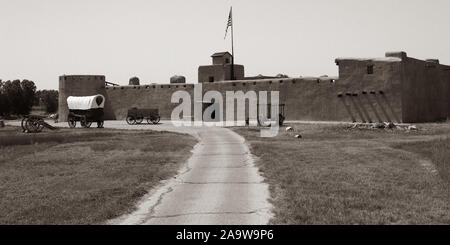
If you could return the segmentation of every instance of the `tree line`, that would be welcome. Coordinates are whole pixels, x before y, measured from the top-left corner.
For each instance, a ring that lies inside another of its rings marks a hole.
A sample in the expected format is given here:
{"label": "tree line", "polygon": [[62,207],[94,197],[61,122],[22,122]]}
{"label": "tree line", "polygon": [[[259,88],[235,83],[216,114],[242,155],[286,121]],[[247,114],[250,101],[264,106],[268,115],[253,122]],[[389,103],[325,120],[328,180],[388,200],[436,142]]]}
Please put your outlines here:
{"label": "tree line", "polygon": [[24,79],[26,80],[12,80],[4,81],[0,80],[0,116],[4,117],[12,115],[26,115],[30,114],[32,107],[40,105],[44,106],[47,113],[53,113],[57,111],[58,103],[58,91],[54,90],[37,90],[35,83],[32,81]]}

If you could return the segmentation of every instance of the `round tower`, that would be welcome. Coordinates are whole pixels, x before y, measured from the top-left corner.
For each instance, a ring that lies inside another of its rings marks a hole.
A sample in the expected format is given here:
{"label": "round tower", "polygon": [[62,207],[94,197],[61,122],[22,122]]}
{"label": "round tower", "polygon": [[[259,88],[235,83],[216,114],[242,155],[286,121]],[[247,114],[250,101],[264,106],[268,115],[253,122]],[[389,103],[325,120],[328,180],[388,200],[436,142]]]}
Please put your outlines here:
{"label": "round tower", "polygon": [[99,75],[64,75],[59,77],[59,86],[58,109],[58,117],[60,122],[66,122],[69,110],[67,104],[67,96],[90,96],[94,95],[99,94],[106,96],[105,81],[105,76]]}

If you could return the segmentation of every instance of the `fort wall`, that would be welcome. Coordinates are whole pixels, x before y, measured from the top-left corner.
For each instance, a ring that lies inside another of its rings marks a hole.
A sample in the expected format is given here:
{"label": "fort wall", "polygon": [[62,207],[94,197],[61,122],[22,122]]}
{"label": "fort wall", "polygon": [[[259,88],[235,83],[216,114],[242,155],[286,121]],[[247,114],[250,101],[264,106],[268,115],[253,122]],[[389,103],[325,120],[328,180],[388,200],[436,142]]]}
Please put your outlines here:
{"label": "fort wall", "polygon": [[343,91],[338,103],[347,109],[348,114],[357,121],[368,122],[378,122],[383,121],[402,122],[402,110],[401,95],[402,97],[401,84],[402,80],[401,73],[402,70],[401,59],[397,58],[386,57],[377,59],[337,59],[336,62],[339,67],[339,90]]}
{"label": "fort wall", "polygon": [[[246,80],[229,81],[203,84],[203,95],[208,91],[214,90],[220,92],[226,105],[226,91],[255,91],[258,95],[259,91],[268,91],[270,101],[270,91],[280,91],[280,104],[285,104],[285,110],[286,120],[345,121],[389,121],[388,118],[399,117],[401,111],[400,104],[391,103],[397,115],[392,115],[388,108],[384,108],[391,115],[386,117],[379,108],[377,120],[377,112],[373,112],[367,101],[371,101],[375,107],[379,107],[379,103],[384,103],[384,96],[393,101],[398,91],[393,91],[387,86],[371,84],[370,88],[377,94],[363,94],[361,86],[357,84],[341,84],[339,80],[328,78],[288,78],[290,79]],[[170,103],[171,97],[174,92],[180,90],[187,91],[191,96],[193,105],[194,101],[194,84],[186,84],[186,87],[179,85],[152,85],[107,87],[106,91],[111,101],[112,109],[117,119],[125,119],[127,111],[131,107],[146,108],[159,108],[162,119],[169,119],[172,111],[177,105]],[[246,117],[248,117],[248,102],[246,102]],[[225,109],[223,107],[223,118],[226,118]],[[235,113],[237,113],[237,104],[235,100]],[[384,90],[384,95],[378,93]],[[340,93],[344,97],[337,97]],[[346,95],[350,91],[352,95]]]}
{"label": "fort wall", "polygon": [[[212,90],[221,92],[225,104],[226,100],[226,91],[253,91],[257,93],[261,91],[279,91],[280,104],[285,104],[284,111],[287,120],[382,122],[428,122],[442,120],[450,116],[450,67],[439,64],[436,60],[423,61],[407,57],[406,53],[402,52],[386,53],[386,57],[369,59],[345,58],[335,59],[339,69],[339,78],[325,77],[283,78],[206,82],[202,83],[202,94]],[[194,101],[194,84],[159,84],[116,86],[104,86],[105,77],[101,76],[95,81],[95,76],[62,76],[60,80],[60,117],[63,121],[66,108],[65,99],[70,95],[90,95],[98,93],[105,95],[107,102],[105,109],[105,118],[121,120],[125,119],[128,109],[135,107],[140,108],[158,108],[162,119],[170,119],[172,111],[178,104],[171,103],[172,94],[177,91],[186,91],[191,95],[192,113]],[[223,118],[226,118],[226,108],[222,108]],[[246,107],[246,117],[248,117],[248,101]],[[235,100],[235,114],[237,109]]]}
{"label": "fort wall", "polygon": [[193,94],[194,88],[194,84],[181,84],[177,85],[171,84],[156,84],[154,85],[124,86],[114,86],[106,87],[106,91],[111,102],[111,108],[117,120],[124,120],[126,117],[128,109],[135,107],[140,108],[155,108],[159,109],[159,112],[162,119],[170,119],[172,110],[178,105],[176,104],[171,104],[171,95],[176,91],[187,91],[191,96],[192,100],[194,99]]}
{"label": "fort wall", "polygon": [[403,120],[406,122],[430,122],[446,120],[449,115],[449,103],[448,99],[449,95],[448,84],[450,81],[449,70],[450,67],[441,65],[433,61],[424,61],[411,58],[408,58],[403,61],[403,69],[402,74],[403,78],[402,88]]}

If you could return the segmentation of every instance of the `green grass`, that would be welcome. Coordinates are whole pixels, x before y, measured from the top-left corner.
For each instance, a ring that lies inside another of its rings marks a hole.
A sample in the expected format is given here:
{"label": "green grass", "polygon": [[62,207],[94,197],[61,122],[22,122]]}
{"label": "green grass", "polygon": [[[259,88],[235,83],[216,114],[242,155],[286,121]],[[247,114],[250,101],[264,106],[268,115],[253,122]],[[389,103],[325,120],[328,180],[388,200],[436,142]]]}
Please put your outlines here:
{"label": "green grass", "polygon": [[[435,158],[446,163],[447,168],[439,167],[439,175],[434,174],[420,164],[422,159],[407,150],[395,148],[396,146],[421,141],[428,141],[450,133],[447,126],[432,125],[424,127],[421,131],[415,132],[393,130],[371,130],[349,129],[344,126],[314,125],[292,125],[296,132],[286,132],[282,129],[276,138],[259,138],[259,128],[234,128],[234,130],[245,137],[250,146],[251,151],[257,158],[257,164],[270,187],[271,201],[274,206],[274,217],[271,221],[272,224],[450,224],[450,200],[448,188],[443,184],[448,176],[448,141],[430,154],[435,162]],[[300,139],[292,137],[296,134],[300,134],[304,137]]]}
{"label": "green grass", "polygon": [[47,131],[37,134],[23,134],[18,127],[8,127],[0,129],[0,224],[98,224],[133,210],[134,203],[162,180],[174,176],[181,165],[190,155],[190,150],[197,141],[191,136],[165,132],[143,131],[126,131],[103,129],[63,129],[53,132]]}

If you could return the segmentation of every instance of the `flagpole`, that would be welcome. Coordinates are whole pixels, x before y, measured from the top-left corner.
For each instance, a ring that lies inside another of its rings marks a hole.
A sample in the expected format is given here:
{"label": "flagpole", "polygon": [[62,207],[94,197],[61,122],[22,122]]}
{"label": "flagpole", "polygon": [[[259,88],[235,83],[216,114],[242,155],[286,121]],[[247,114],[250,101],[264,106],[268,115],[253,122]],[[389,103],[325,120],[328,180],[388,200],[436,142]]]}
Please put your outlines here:
{"label": "flagpole", "polygon": [[[233,31],[233,24],[234,20],[232,18],[231,29],[231,41],[232,49],[231,70],[231,80],[235,80],[234,71],[234,48]],[[232,5],[230,9],[230,10],[232,16]]]}

